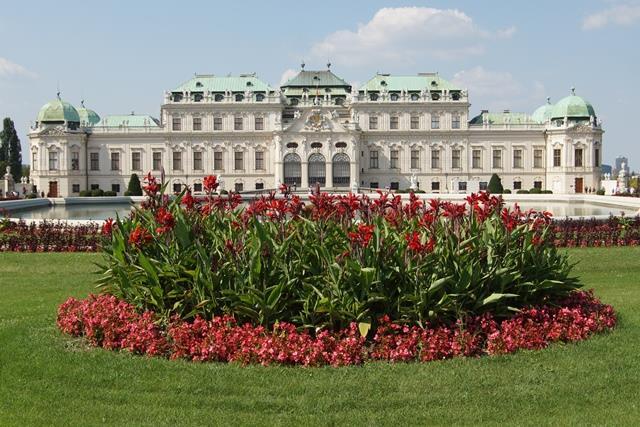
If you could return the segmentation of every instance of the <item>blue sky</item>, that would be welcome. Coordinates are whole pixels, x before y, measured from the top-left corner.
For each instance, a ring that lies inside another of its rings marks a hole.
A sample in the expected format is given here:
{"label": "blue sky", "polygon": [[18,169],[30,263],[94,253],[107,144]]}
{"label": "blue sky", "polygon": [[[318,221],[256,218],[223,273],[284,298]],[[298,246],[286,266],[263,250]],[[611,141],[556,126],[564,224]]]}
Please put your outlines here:
{"label": "blue sky", "polygon": [[297,69],[304,58],[308,69],[323,68],[329,59],[335,73],[353,83],[363,83],[378,71],[402,74],[433,71],[470,89],[472,115],[484,109],[532,111],[550,96],[553,102],[565,97],[574,85],[577,93],[592,102],[605,127],[604,160],[610,164],[617,155],[628,155],[631,167],[640,170],[640,142],[635,123],[640,93],[637,77],[640,71],[640,0],[621,1],[611,0],[511,2],[507,1],[343,1],[324,0],[320,2],[293,1],[178,2],[88,1],[24,1],[5,4],[0,15],[0,115],[14,118],[26,152],[27,145],[26,130],[43,104],[54,98],[58,83],[64,99],[78,106],[81,99],[100,114],[147,113],[158,116],[163,93],[191,77],[195,72],[220,74],[254,72],[274,86]]}

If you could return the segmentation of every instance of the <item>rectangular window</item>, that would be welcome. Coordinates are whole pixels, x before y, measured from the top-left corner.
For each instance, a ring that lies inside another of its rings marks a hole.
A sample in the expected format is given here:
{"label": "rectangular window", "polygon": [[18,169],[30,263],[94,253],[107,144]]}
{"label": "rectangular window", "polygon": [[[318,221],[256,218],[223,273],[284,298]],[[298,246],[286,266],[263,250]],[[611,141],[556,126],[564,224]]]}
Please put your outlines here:
{"label": "rectangular window", "polygon": [[156,151],[152,153],[153,158],[153,162],[152,166],[153,170],[161,170],[162,166],[162,153],[158,151]]}
{"label": "rectangular window", "polygon": [[234,170],[240,171],[244,169],[243,158],[243,154],[245,153],[241,151],[237,151],[235,152],[234,153]]}
{"label": "rectangular window", "polygon": [[452,129],[460,129],[460,116],[458,115],[453,115],[452,118]]}
{"label": "rectangular window", "polygon": [[391,116],[390,119],[390,129],[395,130],[399,129],[399,117],[397,116]]}
{"label": "rectangular window", "polygon": [[196,131],[201,131],[202,129],[202,118],[198,117],[194,117],[193,120],[193,130]]}
{"label": "rectangular window", "polygon": [[410,129],[414,130],[419,129],[420,125],[419,116],[417,115],[412,115],[410,118]]}
{"label": "rectangular window", "polygon": [[255,130],[264,130],[264,118],[262,117],[255,117]]}
{"label": "rectangular window", "polygon": [[111,191],[117,193],[121,192],[120,191],[120,184],[112,184],[111,187]]}
{"label": "rectangular window", "polygon": [[372,130],[378,129],[378,117],[376,116],[371,115],[370,117],[369,115],[369,129]]}
{"label": "rectangular window", "polygon": [[111,170],[116,171],[120,170],[120,159],[119,152],[112,152],[111,155]]}
{"label": "rectangular window", "polygon": [[486,181],[480,181],[479,184],[479,190],[482,191],[486,191],[488,187],[488,182]]}
{"label": "rectangular window", "polygon": [[379,183],[377,182],[371,182],[370,184],[370,188],[379,188]]}
{"label": "rectangular window", "polygon": [[99,153],[95,152],[91,152],[93,153],[90,153],[90,170],[94,171],[98,171],[99,169]]}
{"label": "rectangular window", "polygon": [[482,167],[481,150],[479,149],[473,149],[472,152],[472,168],[477,169],[481,169]]}
{"label": "rectangular window", "polygon": [[560,167],[561,165],[561,149],[554,149],[553,152],[553,166],[556,167]]}
{"label": "rectangular window", "polygon": [[411,153],[411,169],[420,169],[420,154],[419,150],[412,150]]}
{"label": "rectangular window", "polygon": [[538,189],[542,189],[542,181],[534,181],[534,188]]}
{"label": "rectangular window", "polygon": [[440,182],[438,181],[432,181],[431,186],[431,190],[434,191],[439,191],[440,189]]}
{"label": "rectangular window", "polygon": [[391,182],[390,185],[390,190],[399,190],[399,182]]}
{"label": "rectangular window", "polygon": [[513,167],[516,168],[522,168],[523,166],[523,150],[521,149],[514,149],[513,154]]}
{"label": "rectangular window", "polygon": [[72,184],[72,192],[75,193],[79,193],[80,191],[80,184]]}
{"label": "rectangular window", "polygon": [[242,192],[243,190],[243,183],[235,183],[234,188],[235,192]]}
{"label": "rectangular window", "polygon": [[223,152],[221,151],[215,151],[214,154],[214,170],[216,170],[220,171],[224,169],[223,166]]}
{"label": "rectangular window", "polygon": [[582,167],[583,165],[583,149],[575,149],[574,154],[575,152],[575,157],[574,155],[575,162],[574,166],[577,167]]}
{"label": "rectangular window", "polygon": [[91,184],[90,188],[91,190],[95,190],[99,189],[99,184]]}
{"label": "rectangular window", "polygon": [[492,167],[495,168],[502,168],[502,150],[500,149],[494,149],[492,152]]}
{"label": "rectangular window", "polygon": [[214,117],[213,121],[214,129],[212,130],[216,131],[220,131],[223,129],[222,122],[222,117]]}
{"label": "rectangular window", "polygon": [[264,183],[260,182],[256,182],[258,183],[255,183],[255,189],[258,190],[263,190],[264,188]]}
{"label": "rectangular window", "polygon": [[141,152],[139,152],[135,151],[131,153],[131,169],[134,170],[138,171],[142,170],[141,165]]}
{"label": "rectangular window", "polygon": [[535,149],[534,152],[534,163],[533,167],[536,168],[542,168],[543,156],[543,150],[539,149]]}
{"label": "rectangular window", "polygon": [[459,181],[458,184],[458,191],[466,191],[467,189],[467,182],[465,181]]}
{"label": "rectangular window", "polygon": [[513,188],[514,190],[518,190],[522,189],[522,182],[520,181],[514,181],[513,184]]}
{"label": "rectangular window", "polygon": [[594,166],[596,167],[600,167],[600,149],[598,148],[596,148],[594,154]]}
{"label": "rectangular window", "polygon": [[432,114],[431,117],[431,129],[439,129],[440,127],[440,119],[439,115],[435,114]]}
{"label": "rectangular window", "polygon": [[200,151],[194,151],[193,154],[193,169],[197,171],[202,171],[203,169],[203,153]]}
{"label": "rectangular window", "polygon": [[172,130],[175,131],[180,131],[181,129],[181,118],[177,117],[173,117],[172,120]]}
{"label": "rectangular window", "polygon": [[202,192],[202,183],[194,183],[193,188],[194,192]]}
{"label": "rectangular window", "polygon": [[431,151],[431,168],[434,169],[440,169],[441,165],[440,160],[440,151],[439,149],[435,149]]}
{"label": "rectangular window", "polygon": [[243,130],[243,117],[241,116],[235,116],[234,119],[234,130]]}
{"label": "rectangular window", "polygon": [[390,153],[390,169],[398,169],[399,167],[399,151],[397,150],[391,150]]}
{"label": "rectangular window", "polygon": [[370,169],[378,169],[379,165],[379,162],[378,151],[373,150],[375,151],[370,151]]}
{"label": "rectangular window", "polygon": [[173,186],[173,192],[176,193],[180,193],[182,187],[180,183],[174,183]]}
{"label": "rectangular window", "polygon": [[453,169],[460,169],[461,167],[461,150],[459,149],[453,149],[452,152],[452,160],[451,165]]}
{"label": "rectangular window", "polygon": [[172,162],[172,168],[174,171],[178,171],[182,170],[182,152],[180,151],[173,151]]}
{"label": "rectangular window", "polygon": [[264,152],[262,151],[255,151],[255,170],[264,170]]}
{"label": "rectangular window", "polygon": [[72,152],[71,163],[71,169],[74,170],[79,170],[79,152]]}

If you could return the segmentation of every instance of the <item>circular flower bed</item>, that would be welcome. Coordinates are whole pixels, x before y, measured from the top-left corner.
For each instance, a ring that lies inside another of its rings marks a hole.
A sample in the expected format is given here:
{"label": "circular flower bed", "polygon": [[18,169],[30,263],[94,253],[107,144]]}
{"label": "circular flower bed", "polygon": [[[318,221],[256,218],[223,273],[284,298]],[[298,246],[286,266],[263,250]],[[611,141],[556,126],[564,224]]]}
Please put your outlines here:
{"label": "circular flower bed", "polygon": [[566,255],[555,248],[549,213],[504,208],[502,199],[485,193],[473,194],[462,203],[420,200],[411,193],[408,203],[390,194],[380,193],[376,196],[314,194],[307,205],[283,187],[280,194],[271,193],[242,206],[238,194],[216,195],[217,182],[214,176],[204,179],[205,198],[195,199],[188,190],[174,199],[164,195],[164,187],[149,174],[144,189],[149,199],[126,220],[107,221],[102,228],[104,261],[99,286],[106,295],[82,301],[70,300],[61,307],[58,324],[67,333],[86,336],[94,344],[109,348],[124,348],[139,353],[190,359],[314,365],[357,364],[370,359],[397,360],[431,360],[457,356],[506,353],[525,348],[541,348],[554,341],[574,341],[615,325],[613,310],[597,301],[591,294],[581,292]]}

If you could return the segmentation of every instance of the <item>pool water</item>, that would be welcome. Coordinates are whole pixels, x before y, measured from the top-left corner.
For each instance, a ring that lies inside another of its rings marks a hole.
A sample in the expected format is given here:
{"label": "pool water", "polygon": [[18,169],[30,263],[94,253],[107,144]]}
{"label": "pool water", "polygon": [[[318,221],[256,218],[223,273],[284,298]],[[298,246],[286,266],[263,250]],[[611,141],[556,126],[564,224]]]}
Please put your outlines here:
{"label": "pool water", "polygon": [[12,217],[28,219],[56,219],[89,220],[103,220],[109,218],[115,218],[118,214],[121,218],[129,215],[134,205],[127,203],[110,203],[108,204],[82,205],[56,205],[12,212],[10,216]]}
{"label": "pool water", "polygon": [[[105,204],[65,205],[48,206],[12,212],[10,216],[15,218],[34,219],[57,219],[90,220],[103,220],[109,218],[114,218],[118,215],[125,218],[134,206],[128,203],[103,203]],[[518,203],[523,210],[531,209],[552,212],[554,217],[577,216],[589,217],[596,216],[620,215],[633,216],[638,213],[634,208],[616,207],[579,202],[559,202],[523,201]],[[513,206],[514,202],[508,201],[504,206]]]}

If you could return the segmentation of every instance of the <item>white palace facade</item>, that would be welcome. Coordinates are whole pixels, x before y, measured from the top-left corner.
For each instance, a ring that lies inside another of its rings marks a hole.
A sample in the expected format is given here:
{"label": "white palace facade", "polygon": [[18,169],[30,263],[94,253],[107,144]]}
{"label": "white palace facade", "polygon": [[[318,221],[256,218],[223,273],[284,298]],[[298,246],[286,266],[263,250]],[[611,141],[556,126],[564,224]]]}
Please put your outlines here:
{"label": "white palace facade", "polygon": [[407,189],[412,183],[428,193],[466,193],[485,188],[493,172],[499,175],[505,189],[547,189],[557,193],[579,193],[599,187],[603,129],[590,103],[572,93],[555,104],[548,102],[531,114],[484,111],[471,118],[468,93],[432,72],[409,76],[377,74],[357,90],[329,70],[313,71],[303,69],[277,90],[252,74],[233,76],[198,75],[165,94],[159,120],[148,115],[115,115],[102,117],[82,104],[78,109],[58,97],[43,107],[29,132],[32,182],[48,197],[78,196],[81,190],[101,189],[123,195],[132,174],[164,176],[173,192],[187,186],[200,193],[204,176],[218,174],[224,189],[240,191],[275,189],[282,182],[302,190],[319,185],[329,191],[349,190],[353,187]]}

